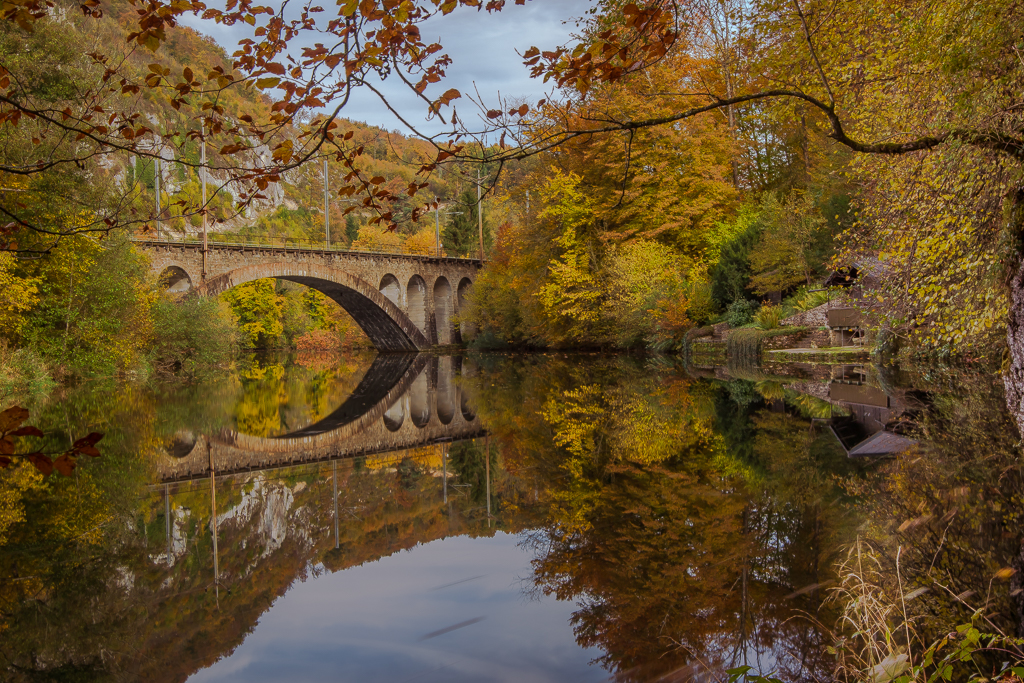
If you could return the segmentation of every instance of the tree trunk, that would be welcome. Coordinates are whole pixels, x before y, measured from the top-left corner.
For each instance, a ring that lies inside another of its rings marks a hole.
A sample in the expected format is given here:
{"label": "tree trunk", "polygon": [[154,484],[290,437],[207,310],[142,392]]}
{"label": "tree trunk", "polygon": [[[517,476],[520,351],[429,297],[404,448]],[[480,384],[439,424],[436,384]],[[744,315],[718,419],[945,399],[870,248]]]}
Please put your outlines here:
{"label": "tree trunk", "polygon": [[1024,236],[1024,188],[1019,188],[1012,197],[1009,215],[1009,231],[1014,240],[1014,251],[1008,267],[1009,279],[1009,309],[1007,325],[1007,341],[1009,360],[1004,376],[1004,382],[1007,406],[1019,430],[1024,436],[1024,253],[1022,253],[1021,241]]}
{"label": "tree trunk", "polygon": [[[1008,269],[1010,275],[1009,288],[1009,312],[1007,324],[1007,341],[1009,360],[1004,376],[1005,393],[1007,405],[1019,431],[1024,435],[1024,255],[1021,244],[1024,239],[1024,188],[1019,188],[1011,200],[1008,229],[1015,239],[1014,250]],[[1011,563],[1015,571],[1010,585],[1018,637],[1024,636],[1024,540],[1018,553]]]}

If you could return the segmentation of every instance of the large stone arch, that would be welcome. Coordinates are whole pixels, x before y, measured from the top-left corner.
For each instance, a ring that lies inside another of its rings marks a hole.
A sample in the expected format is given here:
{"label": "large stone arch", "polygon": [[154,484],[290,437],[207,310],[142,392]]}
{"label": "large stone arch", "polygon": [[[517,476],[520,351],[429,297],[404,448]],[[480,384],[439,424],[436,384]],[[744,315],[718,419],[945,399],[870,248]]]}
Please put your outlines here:
{"label": "large stone arch", "polygon": [[349,273],[322,265],[280,262],[238,268],[210,279],[194,290],[201,296],[216,296],[233,287],[250,281],[265,278],[281,279],[301,284],[321,292],[343,307],[368,336],[377,349],[385,351],[412,351],[430,346],[427,339],[402,310],[376,287]]}

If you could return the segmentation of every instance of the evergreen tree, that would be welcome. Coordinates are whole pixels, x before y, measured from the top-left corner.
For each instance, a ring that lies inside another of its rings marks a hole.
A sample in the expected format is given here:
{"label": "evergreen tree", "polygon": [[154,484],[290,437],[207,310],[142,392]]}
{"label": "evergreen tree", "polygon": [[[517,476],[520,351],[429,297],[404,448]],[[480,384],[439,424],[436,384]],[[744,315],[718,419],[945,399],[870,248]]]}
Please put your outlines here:
{"label": "evergreen tree", "polygon": [[345,219],[345,235],[349,244],[350,244],[357,239],[359,227],[354,214],[349,213]]}
{"label": "evergreen tree", "polygon": [[454,205],[454,210],[450,215],[450,220],[442,230],[442,242],[447,253],[453,256],[465,256],[475,252],[478,248],[478,208],[475,189],[467,189],[459,195]]}
{"label": "evergreen tree", "polygon": [[712,286],[712,297],[717,307],[724,310],[734,301],[741,299],[757,300],[747,288],[751,277],[750,258],[751,253],[760,240],[761,226],[755,220],[750,226],[730,241],[722,245],[720,258],[709,274]]}

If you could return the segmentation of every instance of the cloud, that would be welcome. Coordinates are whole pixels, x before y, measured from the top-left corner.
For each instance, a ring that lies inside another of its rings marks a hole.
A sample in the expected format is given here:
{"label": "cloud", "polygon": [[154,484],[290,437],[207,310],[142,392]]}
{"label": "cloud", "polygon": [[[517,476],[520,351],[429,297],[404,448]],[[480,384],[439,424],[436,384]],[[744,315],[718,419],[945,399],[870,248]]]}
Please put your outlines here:
{"label": "cloud", "polygon": [[[535,101],[545,96],[545,85],[538,80],[531,79],[518,54],[532,46],[549,49],[570,41],[577,19],[586,13],[593,0],[529,0],[524,7],[510,2],[501,13],[490,14],[463,7],[446,16],[435,17],[420,25],[424,42],[438,41],[453,60],[443,83],[431,86],[426,95],[435,97],[452,86],[463,92],[463,99],[456,102],[461,117],[474,121],[475,109],[465,96],[477,90],[487,103],[495,102],[499,94]],[[411,93],[399,80],[393,78],[379,84],[381,93],[401,116],[427,134],[438,134],[447,128],[438,121],[427,122],[424,102]],[[347,118],[372,124],[388,129],[402,129],[399,121],[376,96],[368,91],[356,94],[341,114]],[[250,36],[247,25],[224,26],[189,15],[182,22],[211,37],[232,54],[239,40]],[[297,54],[300,46],[296,45],[292,53]]]}
{"label": "cloud", "polygon": [[285,680],[325,683],[389,681],[498,681],[509,682],[606,681],[609,673],[589,663],[600,651],[578,647],[569,621],[576,606],[547,596],[539,600],[525,600],[517,577],[530,576],[530,553],[519,546],[517,537],[499,532],[493,537],[453,537],[428,543],[382,559],[296,584],[263,615],[253,632],[231,655],[194,675],[190,683],[268,683]]}

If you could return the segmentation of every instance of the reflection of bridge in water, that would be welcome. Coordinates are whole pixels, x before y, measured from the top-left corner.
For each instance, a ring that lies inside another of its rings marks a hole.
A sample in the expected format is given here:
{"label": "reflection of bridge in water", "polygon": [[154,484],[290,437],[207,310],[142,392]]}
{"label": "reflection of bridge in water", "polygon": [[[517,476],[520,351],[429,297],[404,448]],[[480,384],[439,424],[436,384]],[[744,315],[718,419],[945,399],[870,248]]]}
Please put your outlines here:
{"label": "reflection of bridge in water", "polygon": [[221,475],[396,451],[433,444],[474,438],[485,433],[455,379],[462,371],[462,357],[415,355],[382,355],[377,357],[349,398],[332,413],[314,424],[288,434],[276,437],[257,437],[226,429],[210,435],[179,437],[169,450],[178,457],[163,457],[155,469],[160,483],[208,477],[212,471]]}

